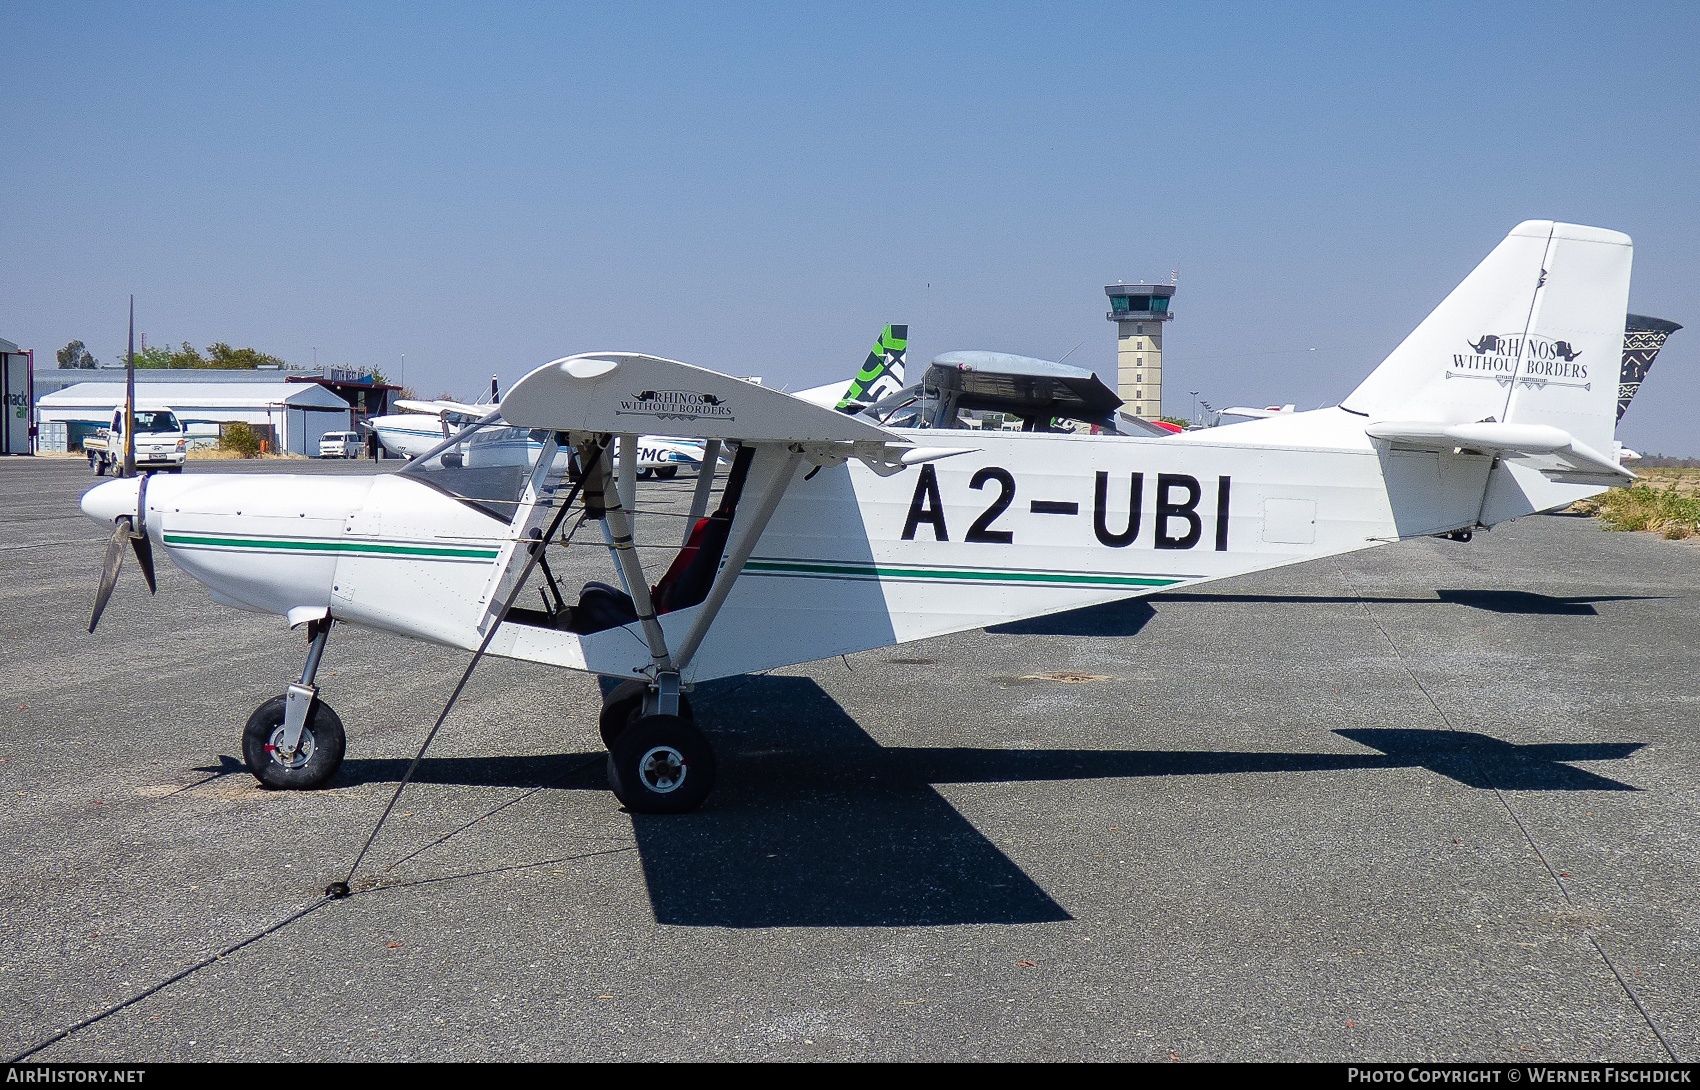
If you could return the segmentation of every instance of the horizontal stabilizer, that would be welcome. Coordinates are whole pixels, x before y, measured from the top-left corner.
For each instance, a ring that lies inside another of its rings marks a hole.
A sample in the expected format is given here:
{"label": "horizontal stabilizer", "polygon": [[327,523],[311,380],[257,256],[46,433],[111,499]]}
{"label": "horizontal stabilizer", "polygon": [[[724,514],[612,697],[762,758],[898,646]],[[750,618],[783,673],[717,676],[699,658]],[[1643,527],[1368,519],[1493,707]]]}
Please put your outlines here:
{"label": "horizontal stabilizer", "polygon": [[684,363],[633,353],[592,353],[558,359],[529,373],[511,389],[501,405],[502,418],[513,426],[554,430],[767,442],[818,442],[908,445],[906,437],[860,418],[809,403],[775,389]]}
{"label": "horizontal stabilizer", "polygon": [[1403,450],[1444,451],[1459,449],[1474,453],[1496,454],[1527,461],[1548,474],[1611,477],[1623,482],[1636,476],[1611,459],[1574,438],[1564,430],[1550,425],[1491,422],[1452,424],[1412,421],[1388,421],[1370,424],[1365,430],[1371,438],[1387,442],[1394,448]]}

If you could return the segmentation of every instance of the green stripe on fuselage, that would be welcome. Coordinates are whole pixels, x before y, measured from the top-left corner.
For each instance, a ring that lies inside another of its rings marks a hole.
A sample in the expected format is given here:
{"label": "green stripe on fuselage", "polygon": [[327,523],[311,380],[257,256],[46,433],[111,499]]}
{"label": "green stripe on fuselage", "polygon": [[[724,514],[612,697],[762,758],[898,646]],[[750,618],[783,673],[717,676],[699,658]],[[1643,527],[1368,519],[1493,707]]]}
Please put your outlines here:
{"label": "green stripe on fuselage", "polygon": [[1006,569],[967,569],[882,566],[874,564],[752,559],[745,564],[745,572],[754,575],[772,575],[810,578],[877,579],[1044,585],[1114,586],[1161,588],[1183,582],[1184,578],[1134,575],[1041,572]]}
{"label": "green stripe on fuselage", "polygon": [[197,546],[238,550],[275,551],[408,557],[426,559],[472,560],[492,560],[500,554],[498,549],[418,545],[369,541],[272,538],[254,538],[166,532],[162,537],[167,546]]}

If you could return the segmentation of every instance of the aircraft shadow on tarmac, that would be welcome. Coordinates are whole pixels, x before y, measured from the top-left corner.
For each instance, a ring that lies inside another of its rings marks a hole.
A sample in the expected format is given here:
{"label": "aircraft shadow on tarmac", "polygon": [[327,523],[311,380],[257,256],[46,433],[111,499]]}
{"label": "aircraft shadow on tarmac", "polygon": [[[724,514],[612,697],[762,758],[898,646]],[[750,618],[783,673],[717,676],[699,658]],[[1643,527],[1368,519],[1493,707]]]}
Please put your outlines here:
{"label": "aircraft shadow on tarmac", "polygon": [[1185,593],[1152,596],[1156,601],[1291,604],[1348,604],[1431,605],[1442,604],[1461,605],[1494,613],[1530,615],[1591,616],[1598,615],[1593,603],[1624,601],[1654,600],[1660,596],[1614,595],[1554,596],[1527,591],[1471,589],[1436,589],[1434,597],[1405,597],[1235,594]]}
{"label": "aircraft shadow on tarmac", "polygon": [[985,630],[992,634],[1120,637],[1135,636],[1156,613],[1151,603],[1195,603],[1306,604],[1460,605],[1495,613],[1522,615],[1593,616],[1598,613],[1594,603],[1624,601],[1655,600],[1660,596],[1604,595],[1558,597],[1524,590],[1436,589],[1436,597],[1395,597],[1285,594],[1228,594],[1180,592],[1102,604],[1036,618],[990,626]]}
{"label": "aircraft shadow on tarmac", "polygon": [[[1567,762],[1627,759],[1641,742],[1515,745],[1470,732],[1354,728],[1335,732],[1375,753],[928,748],[882,747],[810,678],[765,676],[710,683],[695,693],[699,717],[721,756],[719,786],[703,810],[685,817],[632,816],[655,916],[665,924],[746,928],[788,926],[902,926],[1061,921],[1071,916],[936,791],[937,784],[1293,772],[1364,772],[1422,767],[1474,788],[1552,791],[1637,789]],[[425,759],[416,778],[420,783],[606,790],[601,753],[584,752],[555,755]],[[332,785],[398,781],[407,761],[350,759]]]}

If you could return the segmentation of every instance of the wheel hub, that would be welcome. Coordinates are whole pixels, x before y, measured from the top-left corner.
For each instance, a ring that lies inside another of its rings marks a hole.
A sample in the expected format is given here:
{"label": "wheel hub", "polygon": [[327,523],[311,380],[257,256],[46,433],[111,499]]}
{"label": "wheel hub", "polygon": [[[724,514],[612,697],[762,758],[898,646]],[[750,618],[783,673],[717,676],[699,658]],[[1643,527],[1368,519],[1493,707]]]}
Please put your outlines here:
{"label": "wheel hub", "polygon": [[681,752],[670,746],[655,746],[644,754],[638,764],[638,776],[648,790],[658,794],[666,794],[676,790],[682,785],[687,773],[687,763]]}
{"label": "wheel hub", "polygon": [[269,739],[266,750],[274,762],[288,769],[298,769],[306,765],[314,753],[315,745],[311,729],[303,728],[297,749],[291,757],[282,747],[285,729],[281,724],[274,730]]}

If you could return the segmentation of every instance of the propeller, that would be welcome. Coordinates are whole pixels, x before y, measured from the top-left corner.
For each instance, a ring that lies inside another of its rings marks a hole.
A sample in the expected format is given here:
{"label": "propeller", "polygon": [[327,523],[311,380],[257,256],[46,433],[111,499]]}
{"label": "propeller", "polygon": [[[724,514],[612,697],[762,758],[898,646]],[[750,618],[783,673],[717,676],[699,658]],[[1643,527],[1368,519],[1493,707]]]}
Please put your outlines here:
{"label": "propeller", "polygon": [[126,542],[134,552],[151,594],[156,593],[157,587],[151,544],[145,525],[146,492],[149,475],[144,474],[138,478],[137,510],[135,515],[121,514],[114,520],[115,528],[106,552],[88,631],[93,634],[113,592],[124,558]]}

